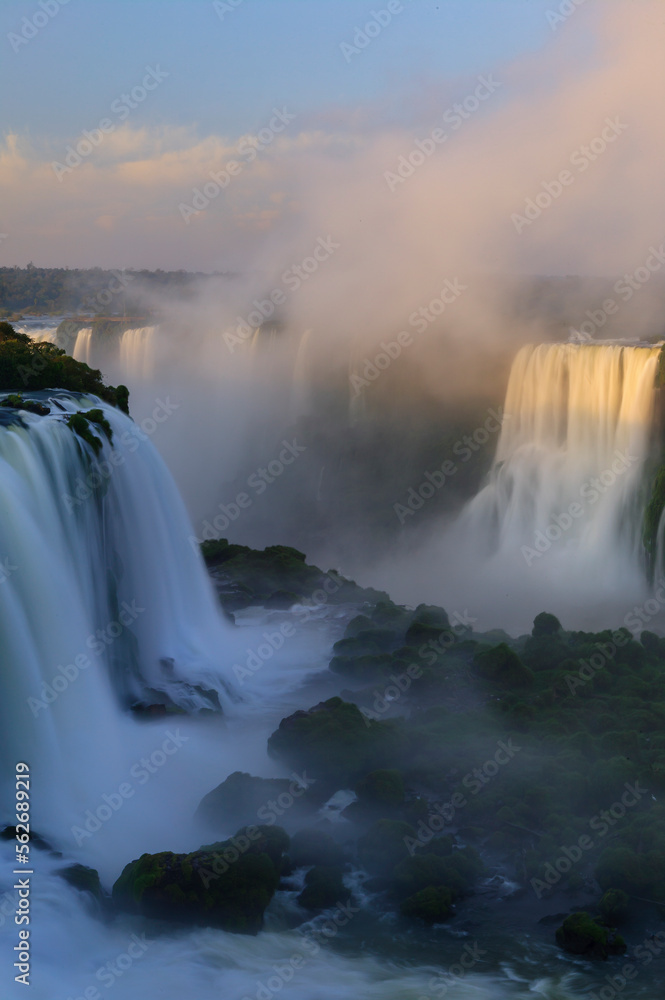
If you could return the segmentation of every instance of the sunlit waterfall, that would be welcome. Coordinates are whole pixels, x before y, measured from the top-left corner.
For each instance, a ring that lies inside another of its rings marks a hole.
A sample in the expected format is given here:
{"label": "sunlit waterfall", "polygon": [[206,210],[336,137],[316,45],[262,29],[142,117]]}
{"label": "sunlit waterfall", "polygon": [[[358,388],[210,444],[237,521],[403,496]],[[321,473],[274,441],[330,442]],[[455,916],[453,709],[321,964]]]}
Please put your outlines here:
{"label": "sunlit waterfall", "polygon": [[154,367],[154,339],[155,327],[152,326],[126,330],[121,334],[119,346],[119,354],[120,368],[127,378],[132,377],[146,378],[152,375]]}
{"label": "sunlit waterfall", "polygon": [[522,348],[513,364],[506,396],[503,425],[489,481],[463,513],[461,523],[478,554],[486,558],[488,571],[502,567],[511,574],[518,568],[525,585],[535,584],[536,573],[573,592],[587,587],[588,596],[640,579],[644,575],[643,529],[645,464],[650,455],[655,394],[654,385],[659,348],[640,348],[604,345],[547,344]]}
{"label": "sunlit waterfall", "polygon": [[92,333],[92,328],[82,328],[77,334],[72,353],[72,356],[77,360],[92,366],[92,344],[93,340]]}

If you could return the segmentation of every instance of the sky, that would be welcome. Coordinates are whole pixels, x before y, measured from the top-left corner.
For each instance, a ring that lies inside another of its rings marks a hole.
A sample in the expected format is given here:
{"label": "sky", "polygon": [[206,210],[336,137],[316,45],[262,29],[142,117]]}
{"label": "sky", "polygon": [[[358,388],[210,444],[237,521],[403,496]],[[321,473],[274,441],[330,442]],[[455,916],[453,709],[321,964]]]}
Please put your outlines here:
{"label": "sky", "polygon": [[[425,141],[446,110],[485,84],[484,96],[458,138],[434,156],[442,186],[459,185],[462,142],[474,163],[506,160],[503,147],[510,135],[512,151],[526,145],[514,166],[502,164],[501,175],[519,173],[536,148],[548,147],[555,106],[570,109],[570,82],[577,80],[582,104],[608,82],[601,79],[623,18],[631,54],[630,34],[664,27],[653,0],[467,0],[186,0],[4,0],[0,8],[0,85],[5,96],[0,113],[0,263],[4,265],[139,267],[212,271],[261,268],[276,245],[318,236],[321,205],[344,200],[361,221],[363,190],[355,183],[364,176],[385,196],[395,194],[387,177],[416,141]],[[516,211],[533,188],[548,179],[549,166],[533,166],[533,178],[517,186]],[[577,145],[562,134],[560,163],[565,163]],[[421,206],[438,186],[436,177],[421,185]],[[487,263],[496,267],[504,257],[503,247],[495,247]],[[571,269],[543,254],[539,267]],[[603,106],[596,106],[593,119],[604,128]],[[611,152],[603,171],[623,154]],[[607,116],[618,110],[609,99]]]}

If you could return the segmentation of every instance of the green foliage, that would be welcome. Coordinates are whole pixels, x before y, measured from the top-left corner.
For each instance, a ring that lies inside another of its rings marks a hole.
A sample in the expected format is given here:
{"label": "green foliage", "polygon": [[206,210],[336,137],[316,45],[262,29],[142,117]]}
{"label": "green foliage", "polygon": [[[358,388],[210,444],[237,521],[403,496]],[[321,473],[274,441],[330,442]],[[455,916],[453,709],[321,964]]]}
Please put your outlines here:
{"label": "green foliage", "polygon": [[[645,508],[643,523],[643,543],[648,556],[653,561],[656,551],[658,526],[665,506],[665,463],[658,468],[654,477],[650,493],[650,497]],[[662,363],[663,352],[661,351],[660,358]]]}
{"label": "green foliage", "polygon": [[96,395],[114,406],[120,402],[126,413],[128,394],[126,387],[121,387],[119,398],[117,389],[104,385],[101,371],[92,369],[85,364],[77,361],[53,344],[32,342],[27,335],[19,334],[7,323],[1,323],[0,328],[0,391],[20,390],[33,391],[44,389],[58,389]]}
{"label": "green foliage", "polygon": [[96,408],[85,411],[80,411],[69,416],[66,422],[69,427],[92,447],[97,455],[102,447],[102,440],[90,429],[90,423],[93,423],[101,428],[111,444],[113,439],[111,426],[105,417],[101,409]]}
{"label": "green foliage", "polygon": [[576,912],[565,919],[561,927],[556,930],[556,940],[558,945],[568,952],[593,958],[606,959],[611,955],[621,954],[626,951],[626,945],[622,938],[596,922],[585,912]]}
{"label": "green foliage", "polygon": [[537,637],[554,635],[561,631],[562,627],[560,621],[554,615],[544,612],[536,616],[533,623],[532,636]]}
{"label": "green foliage", "polygon": [[474,658],[474,664],[481,677],[493,683],[512,688],[529,686],[533,681],[533,675],[529,668],[524,665],[516,653],[504,642],[493,648],[476,654]]}

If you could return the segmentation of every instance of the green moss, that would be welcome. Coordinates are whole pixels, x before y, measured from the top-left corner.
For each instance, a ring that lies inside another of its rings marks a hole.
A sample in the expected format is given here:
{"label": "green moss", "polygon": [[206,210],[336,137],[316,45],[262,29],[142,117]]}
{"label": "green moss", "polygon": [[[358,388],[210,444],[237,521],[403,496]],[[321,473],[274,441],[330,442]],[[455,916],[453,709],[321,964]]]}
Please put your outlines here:
{"label": "green moss", "polygon": [[[658,468],[651,486],[649,499],[645,507],[643,523],[643,544],[648,557],[652,565],[656,554],[658,528],[665,505],[665,463]],[[659,358],[663,358],[662,350]]]}
{"label": "green moss", "polygon": [[600,925],[585,912],[576,912],[565,919],[561,927],[556,930],[556,940],[558,945],[572,954],[583,955],[594,958],[607,959],[610,955],[621,954],[627,949],[622,937],[613,934],[606,928]]}
{"label": "green moss", "polygon": [[311,869],[305,876],[305,885],[303,890],[297,898],[300,905],[309,910],[319,910],[334,906],[340,902],[346,902],[351,896],[350,890],[343,884],[342,868],[317,866]]}

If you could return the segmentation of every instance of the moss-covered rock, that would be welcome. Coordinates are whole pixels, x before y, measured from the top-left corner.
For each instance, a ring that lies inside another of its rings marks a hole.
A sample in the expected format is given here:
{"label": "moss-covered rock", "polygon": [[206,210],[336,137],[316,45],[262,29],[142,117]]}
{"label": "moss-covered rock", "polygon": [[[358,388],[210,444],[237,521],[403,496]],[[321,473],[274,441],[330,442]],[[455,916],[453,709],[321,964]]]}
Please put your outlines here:
{"label": "moss-covered rock", "polygon": [[442,922],[452,915],[453,894],[448,888],[441,886],[429,886],[402,901],[400,908],[402,915],[409,918],[418,919],[429,925]]}
{"label": "moss-covered rock", "polygon": [[305,876],[305,887],[296,900],[307,910],[318,910],[328,908],[347,901],[351,895],[351,891],[343,884],[343,874],[341,868],[317,866],[311,869]]}
{"label": "moss-covered rock", "polygon": [[576,912],[567,917],[560,928],[556,932],[556,941],[560,947],[571,954],[584,955],[591,958],[606,959],[610,956],[625,953],[626,945],[622,938],[606,927],[601,925],[586,912]]}
{"label": "moss-covered rock", "polygon": [[399,757],[400,743],[397,731],[392,723],[374,721],[365,717],[355,704],[344,702],[340,697],[334,697],[306,711],[299,711],[281,721],[279,728],[268,739],[268,750],[271,755],[307,769],[316,777],[320,776],[330,782],[348,784],[367,772],[390,763]]}
{"label": "moss-covered rock", "polygon": [[90,893],[101,905],[105,900],[105,895],[102,888],[98,872],[94,869],[80,864],[72,864],[64,868],[57,870],[56,874],[58,875],[71,886],[80,891]]}
{"label": "moss-covered rock", "polygon": [[599,903],[599,912],[603,922],[610,926],[617,926],[624,922],[628,914],[630,899],[628,895],[624,891],[617,889],[609,889],[602,897]]}
{"label": "moss-covered rock", "polygon": [[160,853],[143,855],[126,866],[113,887],[113,902],[119,909],[152,918],[221,928],[231,932],[254,934],[262,928],[263,915],[279,884],[284,858],[289,842],[288,835],[278,827],[261,826],[242,829],[230,840],[205,846],[189,854]]}
{"label": "moss-covered rock", "polygon": [[310,789],[304,789],[301,794],[298,784],[292,779],[254,777],[247,773],[235,771],[203,798],[198,807],[196,815],[212,828],[222,831],[238,826],[269,820],[271,811],[274,816],[283,813],[289,824],[298,823],[317,806],[312,799]]}

